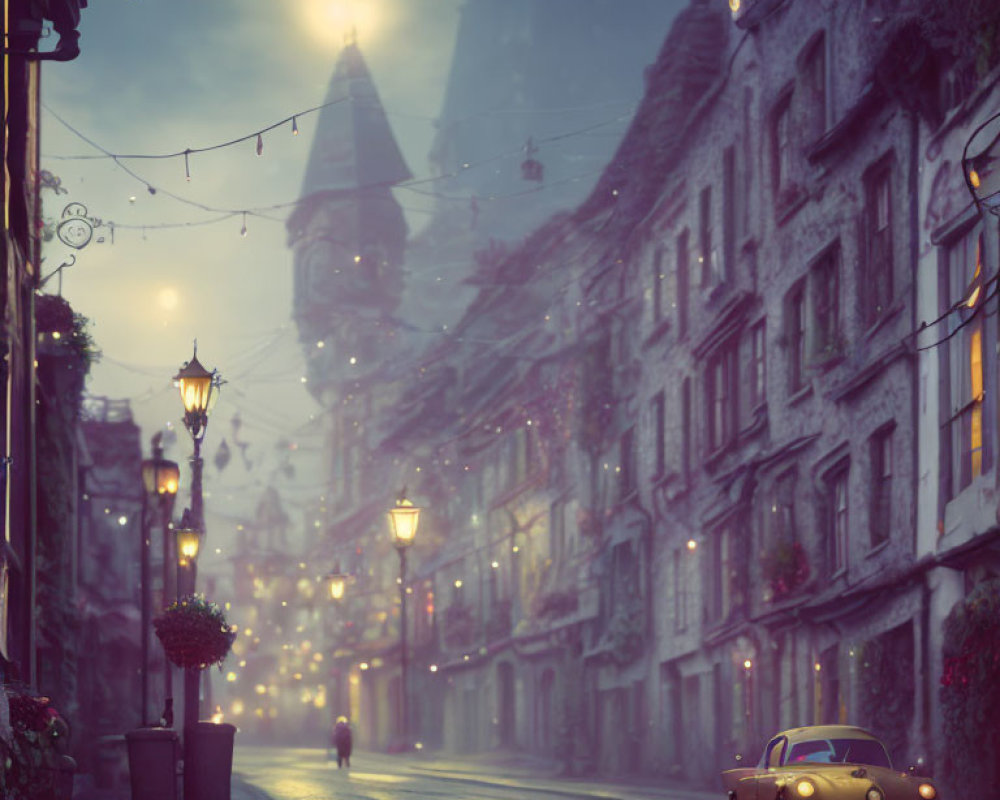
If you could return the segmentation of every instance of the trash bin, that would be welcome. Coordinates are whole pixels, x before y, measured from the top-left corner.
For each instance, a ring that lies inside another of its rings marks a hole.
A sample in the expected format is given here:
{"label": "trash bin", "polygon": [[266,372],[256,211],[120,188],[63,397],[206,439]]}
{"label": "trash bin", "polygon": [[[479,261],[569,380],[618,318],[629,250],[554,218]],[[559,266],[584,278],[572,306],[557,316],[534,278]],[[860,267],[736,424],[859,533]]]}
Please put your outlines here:
{"label": "trash bin", "polygon": [[198,722],[191,726],[186,726],[184,735],[188,739],[184,748],[184,800],[231,800],[231,781],[235,726],[225,723]]}
{"label": "trash bin", "polygon": [[177,800],[177,766],[179,743],[177,732],[173,729],[153,727],[135,729],[126,733],[132,800]]}

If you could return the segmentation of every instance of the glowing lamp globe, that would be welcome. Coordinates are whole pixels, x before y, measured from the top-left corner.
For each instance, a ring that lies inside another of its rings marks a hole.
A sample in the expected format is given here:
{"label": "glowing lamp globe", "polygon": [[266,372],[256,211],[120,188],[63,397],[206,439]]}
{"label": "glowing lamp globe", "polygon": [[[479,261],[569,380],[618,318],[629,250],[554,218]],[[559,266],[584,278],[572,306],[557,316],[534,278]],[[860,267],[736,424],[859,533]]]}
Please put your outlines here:
{"label": "glowing lamp globe", "polygon": [[216,382],[214,372],[207,371],[199,362],[195,352],[192,359],[183,366],[175,377],[186,413],[191,414],[203,414],[208,412]]}
{"label": "glowing lamp globe", "polygon": [[389,522],[394,544],[398,547],[408,547],[413,543],[417,530],[420,512],[420,508],[413,505],[411,501],[403,498],[398,500],[396,506],[389,511]]}
{"label": "glowing lamp globe", "polygon": [[178,464],[172,461],[154,458],[142,461],[142,478],[145,489],[148,495],[173,496],[178,492],[180,474]]}
{"label": "glowing lamp globe", "polygon": [[347,579],[348,576],[337,571],[327,575],[330,597],[332,600],[339,601],[344,597],[346,589]]}
{"label": "glowing lamp globe", "polygon": [[197,558],[200,546],[201,532],[195,528],[180,528],[176,530],[176,538],[178,554],[178,561],[180,565],[186,566]]}

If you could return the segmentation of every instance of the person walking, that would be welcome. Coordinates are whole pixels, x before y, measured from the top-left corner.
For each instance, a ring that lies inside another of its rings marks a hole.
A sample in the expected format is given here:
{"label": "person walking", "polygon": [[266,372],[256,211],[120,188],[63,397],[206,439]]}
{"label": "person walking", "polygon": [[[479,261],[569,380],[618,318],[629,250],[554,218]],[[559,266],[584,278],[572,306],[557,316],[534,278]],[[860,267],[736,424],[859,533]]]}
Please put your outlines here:
{"label": "person walking", "polygon": [[335,725],[333,735],[333,742],[337,752],[337,759],[338,769],[343,766],[350,767],[350,757],[352,749],[352,736],[350,727],[346,716],[339,716]]}

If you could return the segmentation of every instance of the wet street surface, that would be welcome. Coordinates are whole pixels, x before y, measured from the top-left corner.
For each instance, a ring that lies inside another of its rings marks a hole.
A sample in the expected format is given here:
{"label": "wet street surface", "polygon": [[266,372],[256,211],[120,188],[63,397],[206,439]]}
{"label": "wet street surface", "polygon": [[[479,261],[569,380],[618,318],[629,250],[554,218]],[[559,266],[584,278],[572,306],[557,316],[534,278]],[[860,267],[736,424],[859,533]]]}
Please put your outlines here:
{"label": "wet street surface", "polygon": [[596,800],[706,800],[723,797],[722,793],[580,780],[561,780],[550,771],[502,764],[417,756],[404,756],[356,752],[350,769],[338,769],[335,758],[329,761],[323,749],[237,746],[234,756],[232,800],[398,800],[402,798],[433,798],[475,800],[538,800],[556,797]]}

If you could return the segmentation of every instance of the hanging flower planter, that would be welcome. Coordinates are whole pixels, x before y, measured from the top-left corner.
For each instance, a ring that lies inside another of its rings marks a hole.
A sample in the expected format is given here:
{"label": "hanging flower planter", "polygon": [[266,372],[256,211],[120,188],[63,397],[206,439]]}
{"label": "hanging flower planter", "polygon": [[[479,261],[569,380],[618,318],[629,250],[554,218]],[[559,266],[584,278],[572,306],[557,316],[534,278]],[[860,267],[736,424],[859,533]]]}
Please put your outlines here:
{"label": "hanging flower planter", "polygon": [[220,665],[228,654],[237,633],[227,622],[223,612],[216,604],[207,602],[202,595],[190,595],[180,599],[167,608],[153,622],[156,633],[170,662],[179,667],[187,669],[204,669],[216,664]]}

